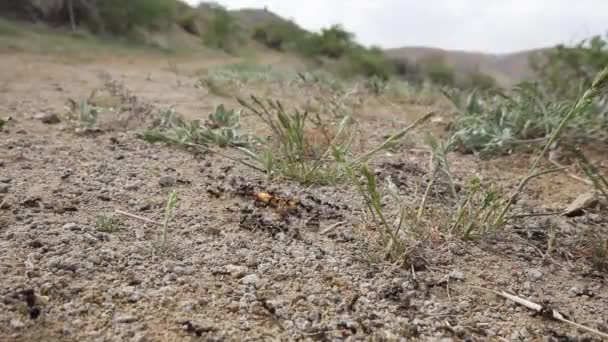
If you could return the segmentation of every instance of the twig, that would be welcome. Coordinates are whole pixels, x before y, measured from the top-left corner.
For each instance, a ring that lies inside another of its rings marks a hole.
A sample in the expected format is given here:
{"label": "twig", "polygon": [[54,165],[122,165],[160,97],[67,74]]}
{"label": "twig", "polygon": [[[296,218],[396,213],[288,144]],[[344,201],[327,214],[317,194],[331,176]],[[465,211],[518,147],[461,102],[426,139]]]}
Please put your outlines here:
{"label": "twig", "polygon": [[140,216],[126,212],[119,210],[115,210],[116,213],[121,215],[125,216],[142,221],[148,223],[157,225],[161,226],[164,224],[163,223],[156,221]]}
{"label": "twig", "polygon": [[346,221],[340,221],[342,222],[338,222],[332,225],[331,225],[322,231],[321,230],[320,235],[324,235],[334,230],[338,227],[348,222]]}
{"label": "twig", "polygon": [[578,328],[597,335],[603,338],[608,338],[608,334],[604,333],[592,328],[583,325],[569,320],[564,317],[559,311],[553,309],[547,308],[541,305],[517,296],[509,294],[504,291],[500,291],[473,286],[474,288],[485,291],[494,293],[499,296],[512,301],[518,304],[536,312],[542,314],[552,319],[565,323],[569,324]]}
{"label": "twig", "polygon": [[506,220],[509,220],[519,218],[537,217],[552,216],[558,216],[562,215],[565,211],[559,211],[557,212],[535,213],[528,214],[512,215],[506,217]]}
{"label": "twig", "polygon": [[[588,185],[593,185],[593,182],[578,176],[572,173],[568,172],[565,174],[574,179],[584,183]],[[557,161],[551,158],[547,159],[553,164],[559,168],[568,168]]]}

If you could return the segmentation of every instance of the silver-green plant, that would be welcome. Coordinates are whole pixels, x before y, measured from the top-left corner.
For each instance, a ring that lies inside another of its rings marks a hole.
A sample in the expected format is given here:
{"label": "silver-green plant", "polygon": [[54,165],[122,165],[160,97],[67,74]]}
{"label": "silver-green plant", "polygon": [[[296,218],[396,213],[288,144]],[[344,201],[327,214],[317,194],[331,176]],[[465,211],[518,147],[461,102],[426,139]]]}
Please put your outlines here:
{"label": "silver-green plant", "polygon": [[189,121],[182,118],[170,110],[163,112],[160,117],[160,124],[156,128],[143,131],[137,136],[146,141],[152,143],[161,142],[176,146],[187,147],[193,147],[199,150],[205,150],[210,146],[217,146],[222,148],[229,147],[245,147],[250,144],[249,137],[240,133],[240,112],[233,110],[228,110],[221,104],[210,114],[207,122],[203,124],[198,120],[193,120]]}
{"label": "silver-green plant", "polygon": [[96,124],[98,120],[101,109],[95,105],[94,105],[92,101],[96,93],[95,91],[92,91],[88,98],[84,98],[79,100],[68,99],[68,109],[67,118],[87,128],[93,128]]}

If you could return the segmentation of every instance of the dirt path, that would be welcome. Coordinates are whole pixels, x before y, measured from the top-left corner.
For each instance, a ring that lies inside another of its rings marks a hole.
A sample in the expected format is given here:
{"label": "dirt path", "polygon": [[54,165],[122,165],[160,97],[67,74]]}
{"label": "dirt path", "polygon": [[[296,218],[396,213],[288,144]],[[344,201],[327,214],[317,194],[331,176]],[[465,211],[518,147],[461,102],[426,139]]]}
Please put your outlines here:
{"label": "dirt path", "polygon": [[[544,318],[475,287],[506,290],[540,303],[549,303],[579,323],[608,332],[608,294],[605,274],[596,272],[566,251],[543,257],[553,230],[566,235],[586,227],[608,228],[606,214],[593,213],[577,219],[539,219],[480,241],[440,243],[428,247],[426,260],[407,268],[368,262],[364,240],[368,234],[358,220],[360,206],[356,194],[346,187],[303,188],[291,183],[270,183],[263,177],[217,156],[196,157],[186,152],[142,142],[131,131],[77,135],[64,123],[49,126],[31,117],[40,112],[61,112],[68,98],[83,98],[109,78],[120,81],[143,101],[163,108],[172,105],[188,117],[203,117],[217,104],[228,101],[195,87],[197,70],[217,63],[212,61],[177,63],[177,70],[164,60],[116,60],[70,65],[45,57],[22,54],[0,55],[0,115],[15,118],[0,136],[0,234],[0,341],[71,340],[77,341],[278,340],[377,340],[562,341],[599,340],[593,335]],[[161,227],[122,217],[119,231],[102,232],[95,228],[98,217],[122,210],[161,222],[166,198],[171,189],[179,190],[180,203],[169,228],[169,254],[161,257],[155,245]],[[310,209],[288,223],[277,223],[272,209],[257,208],[243,189],[272,190],[309,204]],[[459,157],[455,159],[455,173],[478,172],[502,176],[505,186],[513,186],[513,176],[525,169],[523,156],[481,165],[473,157]],[[534,189],[528,199],[549,198],[547,207],[562,206],[586,188],[565,176],[554,176]],[[378,162],[383,172],[396,173],[407,183],[424,173],[426,154],[396,153]],[[363,123],[374,140],[389,123],[388,118]],[[414,108],[408,106],[397,111],[385,108],[378,111],[400,115]],[[335,230],[321,233],[334,224]]]}

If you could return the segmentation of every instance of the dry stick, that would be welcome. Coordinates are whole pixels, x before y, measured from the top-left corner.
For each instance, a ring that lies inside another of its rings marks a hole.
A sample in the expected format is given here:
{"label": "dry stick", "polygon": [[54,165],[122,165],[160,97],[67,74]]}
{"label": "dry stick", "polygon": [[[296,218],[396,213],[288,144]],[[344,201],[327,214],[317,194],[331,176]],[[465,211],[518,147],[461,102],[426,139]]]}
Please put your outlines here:
{"label": "dry stick", "polygon": [[336,223],[332,225],[331,225],[322,231],[321,230],[320,235],[324,235],[332,231],[338,227],[348,222],[346,221],[341,221]]}
{"label": "dry stick", "polygon": [[[536,312],[539,313],[547,312],[547,309],[541,305],[530,301],[525,299],[508,293],[504,291],[498,291],[481,287],[473,286],[473,288],[493,293],[499,296],[512,301],[518,304]],[[549,317],[561,322],[569,324],[574,326],[578,328],[598,335],[604,338],[608,338],[608,334],[604,333],[592,328],[583,325],[569,320],[564,317],[561,313],[554,309],[550,309]]]}
{"label": "dry stick", "polygon": [[[572,178],[579,181],[584,183],[588,185],[593,185],[593,183],[592,182],[588,180],[578,176],[572,173],[568,172],[567,175]],[[553,159],[550,156],[549,161],[557,167],[560,168],[568,168],[557,161]]]}
{"label": "dry stick", "polygon": [[140,216],[126,212],[119,210],[115,210],[116,213],[121,215],[125,216],[142,221],[148,223],[157,225],[161,226],[164,224],[163,223],[156,221]]}
{"label": "dry stick", "polygon": [[382,144],[358,157],[349,164],[356,166],[360,165],[365,162],[378,152],[384,149],[395,141],[400,139],[404,136],[411,130],[415,128],[429,119],[436,114],[433,112],[429,112],[415,121],[410,125],[386,139]]}
{"label": "dry stick", "polygon": [[562,211],[555,212],[537,213],[526,214],[512,215],[506,217],[506,220],[514,219],[519,218],[538,217],[552,216],[556,216],[564,214],[567,211],[562,210]]}

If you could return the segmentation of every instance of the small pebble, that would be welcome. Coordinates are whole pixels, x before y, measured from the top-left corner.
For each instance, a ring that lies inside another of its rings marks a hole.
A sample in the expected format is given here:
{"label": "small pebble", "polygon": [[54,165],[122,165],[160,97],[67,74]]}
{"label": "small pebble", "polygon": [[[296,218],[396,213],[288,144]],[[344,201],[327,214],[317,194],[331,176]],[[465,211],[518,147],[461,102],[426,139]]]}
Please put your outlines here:
{"label": "small pebble", "polygon": [[132,323],[136,321],[137,321],[137,317],[133,315],[125,314],[120,314],[122,315],[118,315],[114,318],[114,322],[119,323]]}
{"label": "small pebble", "polygon": [[465,277],[463,272],[458,270],[454,270],[450,272],[449,277],[450,279],[460,281],[464,281]]}
{"label": "small pebble", "polygon": [[541,280],[543,277],[543,273],[541,272],[537,269],[528,269],[526,272],[531,281],[536,281]]}
{"label": "small pebble", "polygon": [[241,283],[245,285],[250,285],[255,287],[258,281],[258,276],[255,274],[251,274],[246,276],[241,279]]}
{"label": "small pebble", "polygon": [[35,115],[34,114],[34,119],[38,120],[46,124],[57,124],[61,121],[56,113],[51,113],[43,112]]}
{"label": "small pebble", "polygon": [[165,176],[161,176],[159,180],[159,185],[162,187],[171,187],[176,185],[177,181],[175,177],[173,176],[167,175],[163,175]]}
{"label": "small pebble", "polygon": [[64,230],[75,231],[79,231],[82,229],[75,223],[66,223],[63,227]]}

